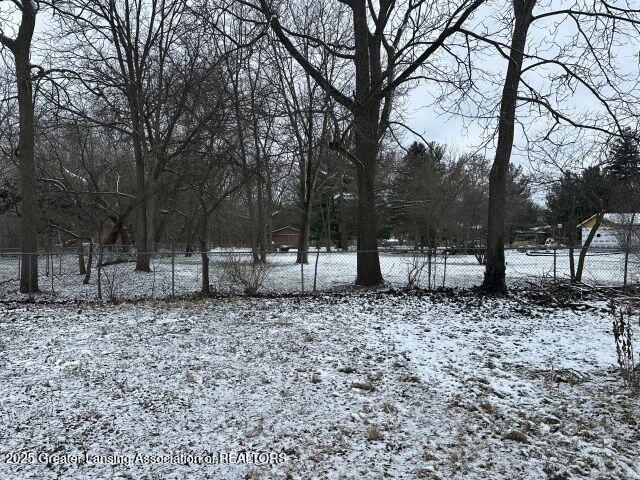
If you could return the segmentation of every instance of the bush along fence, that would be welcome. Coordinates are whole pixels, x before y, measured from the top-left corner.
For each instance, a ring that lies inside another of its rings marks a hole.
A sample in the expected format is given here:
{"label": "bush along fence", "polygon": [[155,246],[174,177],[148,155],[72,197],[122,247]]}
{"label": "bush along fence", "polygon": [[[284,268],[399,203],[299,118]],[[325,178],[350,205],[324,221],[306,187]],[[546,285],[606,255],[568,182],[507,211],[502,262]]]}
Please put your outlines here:
{"label": "bush along fence", "polygon": [[[29,258],[17,252],[0,252],[0,300],[37,299],[118,301],[145,298],[163,298],[198,293],[280,294],[307,293],[348,289],[354,285],[356,276],[357,252],[316,250],[308,252],[308,263],[297,263],[299,252],[267,252],[261,262],[261,255],[244,249],[225,248],[202,252],[185,251],[183,246],[161,246],[150,254],[150,271],[136,271],[136,251],[131,247],[96,247],[82,251],[72,251],[54,248],[37,254],[38,291],[18,292],[22,258]],[[482,283],[484,271],[482,251],[458,252],[438,248],[421,250],[391,249],[378,251],[381,268],[386,286],[433,289],[443,287],[469,287]],[[529,250],[506,249],[507,280],[512,283],[567,281],[575,278],[579,263],[577,253],[572,263],[569,249]],[[580,280],[584,285],[613,286],[637,285],[640,281],[640,251],[600,251],[592,250],[585,256]]]}

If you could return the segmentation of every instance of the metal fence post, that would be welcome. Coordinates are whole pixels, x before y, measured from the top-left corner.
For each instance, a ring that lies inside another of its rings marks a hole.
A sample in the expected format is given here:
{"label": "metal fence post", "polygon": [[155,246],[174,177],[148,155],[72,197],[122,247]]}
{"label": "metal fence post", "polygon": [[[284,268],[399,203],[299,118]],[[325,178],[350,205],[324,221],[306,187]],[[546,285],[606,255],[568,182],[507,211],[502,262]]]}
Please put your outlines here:
{"label": "metal fence post", "polygon": [[554,282],[557,281],[557,248],[554,244],[553,251],[553,274]]}
{"label": "metal fence post", "polygon": [[101,277],[101,271],[102,265],[101,267],[101,262],[97,262],[97,282],[98,298],[101,302],[102,300]]}
{"label": "metal fence post", "polygon": [[445,251],[444,256],[443,273],[443,277],[442,286],[444,289],[445,285],[446,277],[447,261],[448,255],[446,251]]}
{"label": "metal fence post", "polygon": [[317,292],[317,276],[319,259],[320,253],[320,249],[318,249],[317,252],[314,270],[313,292],[314,296]]}
{"label": "metal fence post", "polygon": [[429,247],[428,252],[428,290],[431,290],[432,287],[431,282],[432,262],[432,252],[431,247]]}
{"label": "metal fence post", "polygon": [[175,296],[175,249],[173,244],[172,243],[171,250],[171,292],[172,296]]}
{"label": "metal fence post", "polygon": [[28,266],[29,276],[28,280],[29,286],[29,301],[33,301],[32,280],[32,275],[33,257],[30,253],[28,256]]}
{"label": "metal fence post", "polygon": [[301,269],[301,293],[304,294],[304,262],[302,256],[301,258],[301,263],[300,261]]}
{"label": "metal fence post", "polygon": [[54,280],[54,266],[53,261],[54,263],[53,254],[52,252],[51,254],[51,286],[52,294],[55,295]]}

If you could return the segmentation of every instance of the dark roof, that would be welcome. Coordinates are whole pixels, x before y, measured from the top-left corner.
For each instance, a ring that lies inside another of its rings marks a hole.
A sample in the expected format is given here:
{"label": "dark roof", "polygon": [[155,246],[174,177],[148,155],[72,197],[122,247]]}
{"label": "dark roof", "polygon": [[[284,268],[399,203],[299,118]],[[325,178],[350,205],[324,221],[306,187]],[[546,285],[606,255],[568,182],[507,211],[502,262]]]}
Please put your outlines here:
{"label": "dark roof", "polygon": [[295,232],[299,232],[299,230],[293,227],[289,226],[286,226],[272,231],[272,234],[274,234],[283,230],[290,229],[290,230],[294,230]]}

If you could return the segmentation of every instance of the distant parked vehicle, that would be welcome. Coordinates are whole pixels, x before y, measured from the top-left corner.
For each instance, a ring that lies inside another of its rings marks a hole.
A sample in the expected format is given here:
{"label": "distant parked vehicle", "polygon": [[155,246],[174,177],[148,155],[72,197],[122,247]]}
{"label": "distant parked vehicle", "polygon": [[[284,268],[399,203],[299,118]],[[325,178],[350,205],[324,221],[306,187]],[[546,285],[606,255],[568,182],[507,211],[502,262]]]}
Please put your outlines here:
{"label": "distant parked vehicle", "polygon": [[399,246],[400,243],[399,240],[394,237],[390,237],[389,239],[386,239],[382,241],[382,246],[385,247],[394,247]]}

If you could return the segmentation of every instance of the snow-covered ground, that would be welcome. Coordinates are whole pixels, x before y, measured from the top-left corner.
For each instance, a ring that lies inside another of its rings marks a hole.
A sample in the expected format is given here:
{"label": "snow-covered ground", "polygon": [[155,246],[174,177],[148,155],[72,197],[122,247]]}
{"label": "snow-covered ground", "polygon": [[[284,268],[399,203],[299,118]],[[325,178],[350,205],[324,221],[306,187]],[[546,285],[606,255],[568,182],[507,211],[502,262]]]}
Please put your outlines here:
{"label": "snow-covered ground", "polygon": [[[270,254],[268,262],[268,275],[260,291],[268,293],[293,293],[301,291],[303,277],[305,291],[311,291],[315,285],[317,292],[341,289],[352,284],[356,277],[356,252],[325,252],[310,255],[310,262],[302,269],[296,262],[296,252]],[[103,299],[167,298],[172,292],[172,264],[170,255],[157,255],[152,261],[152,273],[134,272],[134,263],[117,264],[104,268],[101,280]],[[53,276],[44,276],[46,257],[40,257],[40,285],[43,292],[38,298],[46,300],[95,300],[98,294],[96,269],[87,285],[82,283],[83,277],[79,275],[77,256],[66,255],[53,258]],[[482,283],[484,268],[472,255],[451,255],[446,260],[440,255],[433,261],[431,286],[466,287]],[[554,266],[553,255],[530,256],[515,250],[507,250],[506,257],[508,282],[515,284],[553,278]],[[587,257],[583,281],[595,285],[623,285],[624,258],[622,254],[594,254]],[[174,292],[178,295],[198,292],[201,287],[201,267],[199,255],[188,257],[176,256],[174,260]],[[380,255],[382,274],[389,285],[399,287],[407,284],[408,272],[414,260],[413,255],[385,252]],[[0,299],[19,299],[25,297],[18,294],[18,256],[0,256]],[[239,286],[229,281],[222,266],[229,261],[229,252],[214,251],[210,255],[210,282],[215,290],[222,293],[239,290]],[[569,277],[568,254],[561,250],[556,257],[556,277],[563,280]],[[628,283],[640,282],[640,264],[635,255],[629,260]],[[428,287],[428,267],[424,266],[419,286]],[[245,253],[236,257],[249,261],[250,255]]]}
{"label": "snow-covered ground", "polygon": [[[355,295],[326,295],[315,298],[228,298],[200,301],[154,302],[114,305],[37,305],[4,303],[0,312],[0,478],[150,478],[324,478],[381,479],[385,478],[496,479],[582,478],[640,479],[640,399],[628,392],[615,369],[615,348],[610,334],[611,318],[603,302],[593,302],[581,310],[563,310],[533,305],[520,294],[504,299],[479,298],[467,294],[426,296],[362,293]],[[37,454],[79,454],[85,451],[135,460],[135,455],[177,454],[174,463],[123,465],[39,463]],[[181,457],[219,452],[279,452],[284,462],[271,465],[219,464],[183,464]],[[4,463],[7,451],[33,455],[34,463],[11,465]]]}

